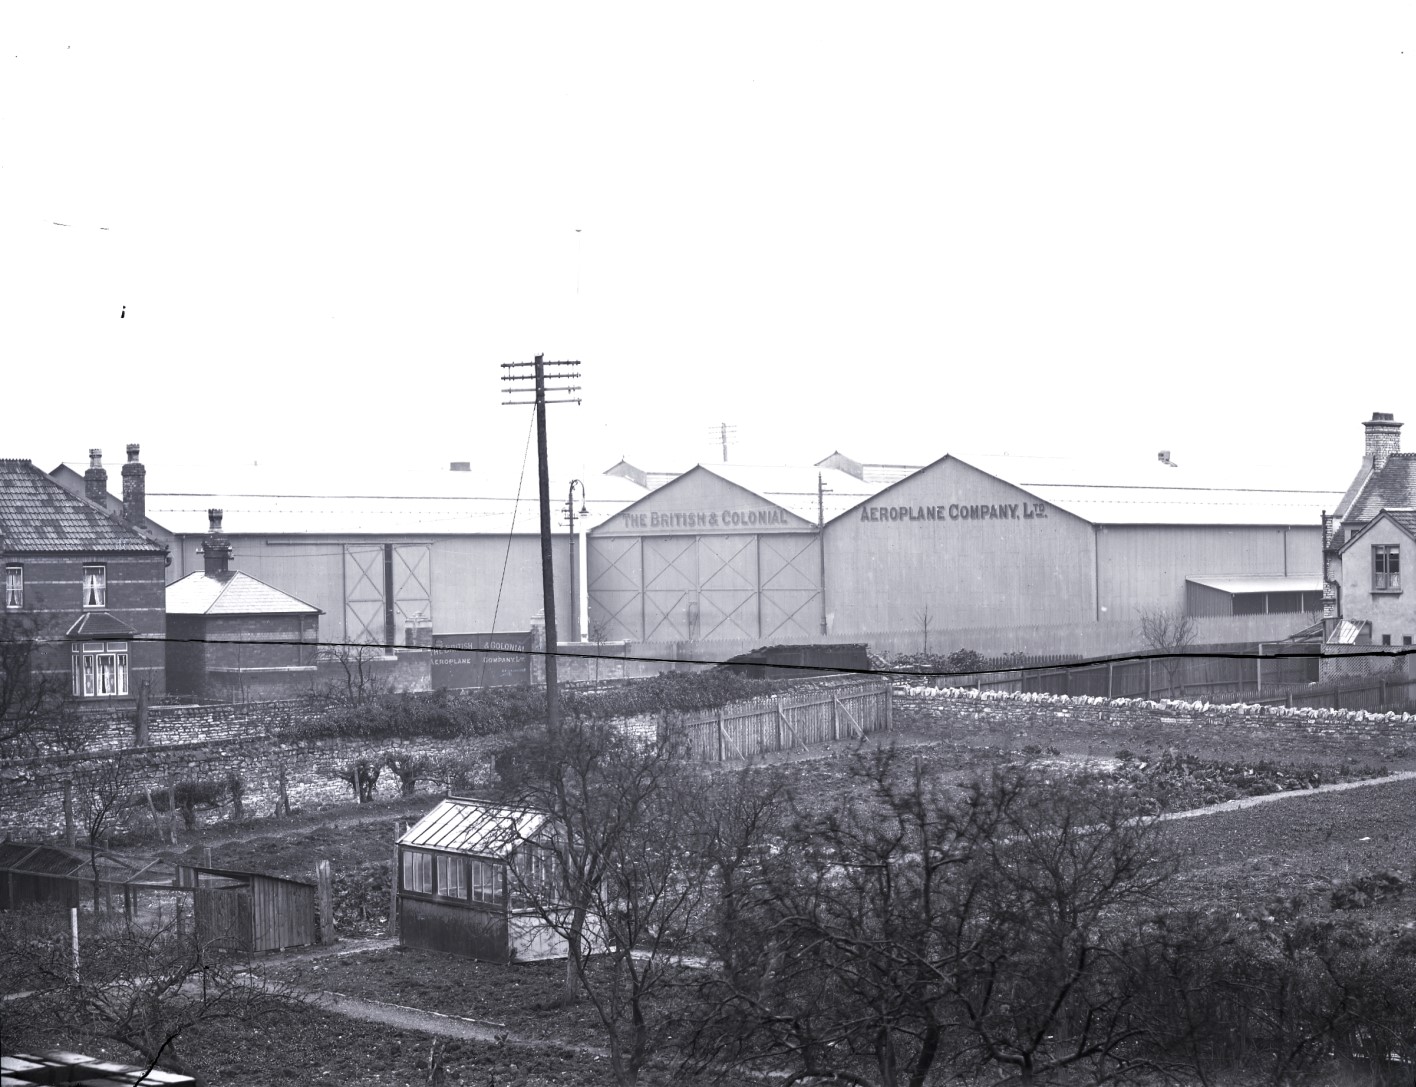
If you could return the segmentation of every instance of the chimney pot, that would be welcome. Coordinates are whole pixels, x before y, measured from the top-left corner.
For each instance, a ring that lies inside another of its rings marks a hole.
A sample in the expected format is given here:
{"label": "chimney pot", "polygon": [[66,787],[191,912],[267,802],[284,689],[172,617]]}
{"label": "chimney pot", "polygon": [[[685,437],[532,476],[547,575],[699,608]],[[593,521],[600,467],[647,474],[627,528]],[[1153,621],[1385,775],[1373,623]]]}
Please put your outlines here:
{"label": "chimney pot", "polygon": [[1366,432],[1365,439],[1365,458],[1370,464],[1373,472],[1380,472],[1390,455],[1400,452],[1400,429],[1403,424],[1394,420],[1394,413],[1374,412],[1371,420],[1363,423]]}
{"label": "chimney pot", "polygon": [[91,502],[102,507],[106,508],[108,495],[107,488],[107,472],[102,466],[102,450],[97,448],[89,448],[90,464],[84,475],[85,481],[85,497]]}
{"label": "chimney pot", "polygon": [[200,552],[203,557],[205,576],[224,577],[229,574],[229,565],[233,552],[228,539],[221,529],[223,509],[211,508],[208,510],[209,522],[209,532],[205,535]]}
{"label": "chimney pot", "polygon": [[129,443],[127,447],[128,462],[124,464],[121,470],[123,485],[123,517],[126,522],[138,526],[145,520],[145,468],[138,459],[139,453],[139,444]]}

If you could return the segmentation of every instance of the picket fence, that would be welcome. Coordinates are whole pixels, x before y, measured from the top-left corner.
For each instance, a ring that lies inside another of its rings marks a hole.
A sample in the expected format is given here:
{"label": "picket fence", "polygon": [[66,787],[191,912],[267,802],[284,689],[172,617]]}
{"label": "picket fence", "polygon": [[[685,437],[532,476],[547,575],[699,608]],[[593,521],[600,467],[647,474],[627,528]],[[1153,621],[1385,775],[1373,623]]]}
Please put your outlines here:
{"label": "picket fence", "polygon": [[837,740],[862,738],[870,734],[892,730],[892,691],[889,682],[873,680],[826,685],[788,695],[730,704],[719,709],[686,715],[678,724],[687,739],[691,757],[699,761],[718,762],[749,759],[771,752],[798,750]]}

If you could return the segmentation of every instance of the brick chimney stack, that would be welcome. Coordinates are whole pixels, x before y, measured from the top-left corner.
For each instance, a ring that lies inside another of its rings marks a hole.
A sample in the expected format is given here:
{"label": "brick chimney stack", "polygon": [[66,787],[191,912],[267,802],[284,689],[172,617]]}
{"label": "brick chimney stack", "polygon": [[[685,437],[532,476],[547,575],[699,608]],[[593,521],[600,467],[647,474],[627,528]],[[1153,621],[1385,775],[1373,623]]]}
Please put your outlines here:
{"label": "brick chimney stack", "polygon": [[1366,429],[1365,444],[1365,456],[1374,473],[1380,471],[1390,455],[1400,452],[1400,440],[1399,431],[1403,424],[1395,421],[1392,413],[1374,412],[1371,420],[1363,423]]}
{"label": "brick chimney stack", "polygon": [[102,507],[106,507],[107,493],[107,472],[102,466],[102,450],[97,448],[91,448],[89,452],[90,458],[90,466],[84,474],[85,484],[85,495],[88,500]]}
{"label": "brick chimney stack", "polygon": [[204,561],[204,572],[206,576],[223,577],[229,574],[228,566],[233,554],[228,538],[222,531],[223,510],[214,508],[208,510],[209,520],[209,532],[205,535],[201,551]]}
{"label": "brick chimney stack", "polygon": [[130,443],[126,446],[128,461],[123,466],[121,471],[123,488],[123,519],[132,525],[139,525],[145,520],[145,468],[139,461],[139,444]]}

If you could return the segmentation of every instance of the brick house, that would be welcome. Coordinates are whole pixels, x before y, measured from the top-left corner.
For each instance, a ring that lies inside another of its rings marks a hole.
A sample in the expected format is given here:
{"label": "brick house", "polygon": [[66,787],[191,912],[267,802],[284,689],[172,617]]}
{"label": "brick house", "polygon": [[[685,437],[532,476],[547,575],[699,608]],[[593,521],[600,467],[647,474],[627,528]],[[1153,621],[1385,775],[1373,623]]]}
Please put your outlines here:
{"label": "brick house", "polygon": [[[7,627],[32,633],[39,643],[29,665],[34,676],[63,693],[74,705],[112,705],[135,701],[145,686],[150,698],[165,694],[165,621],[164,596],[168,550],[144,531],[144,471],[133,445],[123,472],[125,497],[121,513],[110,512],[105,503],[70,493],[26,459],[0,459],[0,556],[4,569],[4,608]],[[92,465],[85,476],[91,494],[106,496],[107,475],[95,450]]]}
{"label": "brick house", "polygon": [[206,701],[241,702],[280,698],[308,692],[316,679],[320,610],[245,573],[228,568],[234,551],[221,528],[222,510],[208,510],[210,527],[201,547],[204,570],[190,574],[166,587],[168,688],[170,692]]}
{"label": "brick house", "polygon": [[[1416,640],[1416,592],[1405,591],[1416,567],[1416,453],[1401,453],[1399,433],[1402,426],[1391,413],[1376,413],[1364,425],[1366,436],[1362,466],[1336,509],[1324,519],[1324,677],[1386,670],[1392,663],[1369,654],[1373,647],[1388,647],[1411,670],[1410,650]],[[1403,648],[1409,651],[1403,658],[1395,652]]]}

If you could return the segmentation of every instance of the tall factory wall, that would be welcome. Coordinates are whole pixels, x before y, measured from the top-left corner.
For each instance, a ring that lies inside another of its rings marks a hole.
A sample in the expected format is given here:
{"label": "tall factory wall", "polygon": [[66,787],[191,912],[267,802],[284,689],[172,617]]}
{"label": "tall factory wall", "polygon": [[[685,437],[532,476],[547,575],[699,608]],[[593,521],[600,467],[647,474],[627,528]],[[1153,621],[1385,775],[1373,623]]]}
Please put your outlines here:
{"label": "tall factory wall", "polygon": [[919,629],[927,607],[932,628],[1056,625],[1096,619],[1094,529],[1088,523],[955,458],[947,457],[893,485],[825,526],[826,610],[832,637],[848,638],[859,632]]}
{"label": "tall factory wall", "polygon": [[1321,571],[1321,526],[1125,525],[1097,525],[1097,568],[1100,620],[1135,620],[1141,609],[1185,610],[1185,579],[1209,576],[1318,576]]}
{"label": "tall factory wall", "polygon": [[[234,554],[231,566],[325,611],[319,628],[324,641],[382,642],[386,593],[385,560],[393,589],[395,641],[402,644],[409,626],[442,633],[491,632],[494,615],[497,630],[525,630],[532,615],[543,610],[540,540],[535,533],[510,537],[490,535],[406,536],[329,536],[311,540],[299,536],[229,535]],[[568,534],[553,535],[558,630],[569,630],[571,546]],[[175,538],[169,582],[202,568],[201,535]]]}

